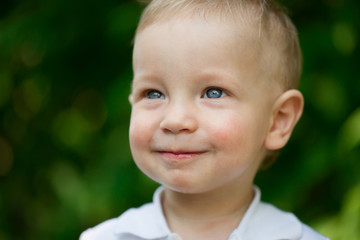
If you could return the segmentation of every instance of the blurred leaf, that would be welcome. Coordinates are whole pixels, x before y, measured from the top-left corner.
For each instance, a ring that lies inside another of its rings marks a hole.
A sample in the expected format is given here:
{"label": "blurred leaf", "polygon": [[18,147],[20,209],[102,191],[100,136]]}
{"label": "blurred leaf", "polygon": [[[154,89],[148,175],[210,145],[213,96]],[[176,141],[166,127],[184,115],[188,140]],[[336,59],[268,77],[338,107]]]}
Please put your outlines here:
{"label": "blurred leaf", "polygon": [[339,215],[328,217],[322,220],[315,224],[316,229],[325,234],[332,240],[360,240],[360,184],[357,184],[350,189],[344,199],[343,206]]}
{"label": "blurred leaf", "polygon": [[312,94],[311,99],[316,107],[318,111],[322,112],[325,117],[330,120],[334,121],[339,119],[343,116],[346,111],[347,105],[347,98],[346,93],[344,87],[341,83],[340,79],[335,79],[331,76],[317,75],[312,78],[314,88],[310,90]]}
{"label": "blurred leaf", "polygon": [[348,118],[345,122],[341,129],[341,130],[338,143],[339,150],[341,153],[350,151],[360,144],[360,107],[354,111]]}
{"label": "blurred leaf", "polygon": [[349,54],[353,53],[354,50],[357,43],[357,40],[356,31],[352,25],[348,23],[341,22],[336,24],[333,29],[333,40],[334,44],[338,51],[345,55],[349,55]]}
{"label": "blurred leaf", "polygon": [[61,143],[65,146],[71,149],[81,149],[86,146],[89,142],[91,134],[91,125],[88,121],[78,110],[74,109],[67,109],[57,114],[55,119],[53,123],[53,129],[54,137]]}

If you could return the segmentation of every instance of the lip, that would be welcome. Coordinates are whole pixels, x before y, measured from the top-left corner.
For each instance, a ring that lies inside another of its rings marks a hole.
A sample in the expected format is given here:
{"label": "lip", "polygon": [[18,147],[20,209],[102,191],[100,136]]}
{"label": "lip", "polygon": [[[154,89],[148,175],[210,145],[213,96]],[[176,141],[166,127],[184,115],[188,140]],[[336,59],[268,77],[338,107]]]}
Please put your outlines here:
{"label": "lip", "polygon": [[159,154],[166,160],[172,163],[180,163],[187,162],[193,160],[206,152],[203,151],[197,151],[193,152],[185,151],[178,152],[166,151],[158,151]]}

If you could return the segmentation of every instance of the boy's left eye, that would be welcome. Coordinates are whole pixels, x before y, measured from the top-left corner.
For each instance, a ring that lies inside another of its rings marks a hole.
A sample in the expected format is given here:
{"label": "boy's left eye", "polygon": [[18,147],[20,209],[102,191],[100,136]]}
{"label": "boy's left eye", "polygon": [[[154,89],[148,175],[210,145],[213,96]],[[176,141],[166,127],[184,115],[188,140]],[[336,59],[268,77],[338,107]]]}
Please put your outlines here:
{"label": "boy's left eye", "polygon": [[146,93],[146,97],[149,99],[157,99],[164,98],[164,96],[160,91],[154,90],[150,90]]}
{"label": "boy's left eye", "polygon": [[205,98],[220,98],[228,95],[222,90],[218,88],[210,88],[208,89],[207,89],[205,93],[204,93],[202,97]]}

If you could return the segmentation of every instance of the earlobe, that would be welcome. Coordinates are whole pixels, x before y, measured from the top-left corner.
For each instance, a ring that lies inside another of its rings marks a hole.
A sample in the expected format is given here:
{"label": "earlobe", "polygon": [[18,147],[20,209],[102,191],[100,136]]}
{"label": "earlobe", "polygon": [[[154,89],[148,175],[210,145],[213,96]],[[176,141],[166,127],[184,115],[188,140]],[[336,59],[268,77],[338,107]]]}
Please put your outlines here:
{"label": "earlobe", "polygon": [[303,111],[304,101],[302,94],[297,90],[292,89],[285,92],[277,99],[273,106],[272,118],[269,130],[265,140],[265,147],[269,150],[276,150],[281,148],[285,146],[288,141],[295,126],[301,116]]}

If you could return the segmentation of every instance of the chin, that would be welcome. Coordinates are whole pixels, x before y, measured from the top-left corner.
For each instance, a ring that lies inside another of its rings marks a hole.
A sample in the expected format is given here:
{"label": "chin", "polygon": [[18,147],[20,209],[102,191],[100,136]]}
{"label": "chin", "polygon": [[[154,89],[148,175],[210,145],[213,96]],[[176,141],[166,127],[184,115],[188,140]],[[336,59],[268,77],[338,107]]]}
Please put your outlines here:
{"label": "chin", "polygon": [[178,183],[180,182],[172,182],[171,184],[167,183],[163,183],[162,185],[168,189],[169,189],[172,191],[184,194],[199,194],[204,193],[210,190],[203,187],[199,186],[195,183],[188,182],[185,184],[184,182]]}
{"label": "chin", "polygon": [[146,175],[156,182],[162,185],[168,189],[175,192],[186,194],[196,194],[203,193],[210,190],[208,187],[204,186],[204,179],[196,177],[195,177],[191,174],[180,171],[175,170],[168,174],[160,176],[159,175],[147,174]]}
{"label": "chin", "polygon": [[186,180],[185,179],[180,181],[177,179],[178,180],[160,182],[163,186],[172,191],[185,194],[192,194],[199,193],[198,189],[196,189],[195,184],[190,182]]}

